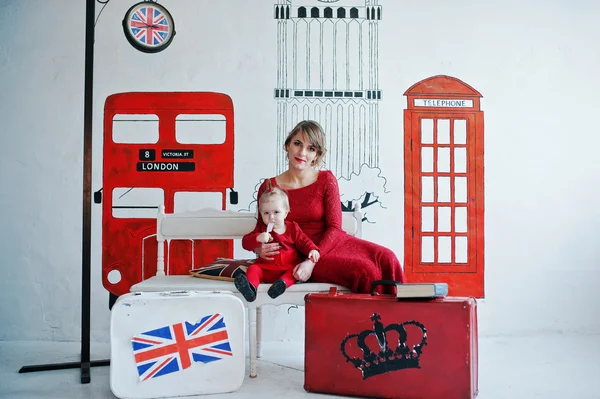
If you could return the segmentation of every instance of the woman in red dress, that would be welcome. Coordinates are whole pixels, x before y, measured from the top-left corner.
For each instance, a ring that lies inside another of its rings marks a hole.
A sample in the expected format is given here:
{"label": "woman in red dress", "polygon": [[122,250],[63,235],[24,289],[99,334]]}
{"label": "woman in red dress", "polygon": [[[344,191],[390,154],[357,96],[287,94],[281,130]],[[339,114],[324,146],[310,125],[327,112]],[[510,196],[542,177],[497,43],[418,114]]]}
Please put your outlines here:
{"label": "woman in red dress", "polygon": [[[294,268],[293,275],[297,280],[338,284],[346,287],[356,293],[370,293],[372,281],[382,279],[406,282],[400,262],[392,251],[380,245],[349,235],[342,230],[341,223],[342,211],[338,183],[332,172],[327,170],[319,170],[326,151],[324,131],[316,121],[302,121],[289,133],[284,146],[288,159],[288,170],[273,178],[266,179],[260,187],[258,193],[258,199],[266,189],[268,182],[274,187],[279,187],[287,192],[291,211],[288,216],[288,220],[296,222],[304,232],[319,247],[320,259],[316,264],[308,258]],[[275,243],[268,243],[257,246],[256,240],[242,239],[242,245],[246,250],[253,251],[262,259],[271,260],[279,253],[279,245]],[[396,291],[394,286],[384,286],[384,292]],[[378,286],[377,291],[381,292],[382,286]]]}

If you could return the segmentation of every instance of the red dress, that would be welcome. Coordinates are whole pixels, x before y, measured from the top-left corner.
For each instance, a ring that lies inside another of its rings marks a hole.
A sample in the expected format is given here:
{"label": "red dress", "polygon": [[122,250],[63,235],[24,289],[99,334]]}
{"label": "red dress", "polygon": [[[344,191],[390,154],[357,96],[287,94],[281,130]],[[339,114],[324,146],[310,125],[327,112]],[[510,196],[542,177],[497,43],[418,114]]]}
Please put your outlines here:
{"label": "red dress", "polygon": [[[331,171],[320,171],[316,182],[302,188],[285,190],[288,194],[291,210],[286,219],[296,222],[304,232],[319,248],[320,258],[314,268],[310,281],[337,284],[344,286],[357,293],[370,293],[371,281],[385,279],[406,282],[400,262],[392,251],[380,245],[349,235],[342,230],[341,223],[342,212],[338,184],[337,180]],[[257,247],[256,241],[244,238],[241,243],[244,249],[251,251]],[[266,190],[266,179],[259,188],[257,199]],[[394,287],[384,288],[385,292],[395,291]],[[275,178],[270,178],[272,185],[278,186]],[[381,287],[376,291],[381,292]]]}

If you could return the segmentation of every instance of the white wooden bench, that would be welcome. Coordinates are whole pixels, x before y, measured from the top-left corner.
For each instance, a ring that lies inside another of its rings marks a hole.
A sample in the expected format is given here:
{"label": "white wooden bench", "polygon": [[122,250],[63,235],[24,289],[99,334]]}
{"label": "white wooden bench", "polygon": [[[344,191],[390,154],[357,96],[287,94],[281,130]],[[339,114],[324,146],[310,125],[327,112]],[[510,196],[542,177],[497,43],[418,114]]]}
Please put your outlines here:
{"label": "white wooden bench", "polygon": [[[211,209],[204,209],[200,211],[166,214],[162,205],[158,213],[157,226],[158,254],[156,275],[131,287],[130,292],[155,292],[187,290],[192,291],[229,291],[242,299],[248,310],[249,334],[250,377],[256,377],[256,360],[260,355],[261,349],[262,305],[281,305],[285,304],[303,306],[305,294],[317,292],[328,292],[330,287],[335,285],[323,283],[298,283],[288,288],[282,295],[275,299],[270,298],[266,293],[271,284],[260,284],[257,291],[257,299],[249,304],[234,286],[233,282],[199,278],[188,275],[165,275],[165,266],[164,242],[167,241],[167,249],[171,240],[224,239],[241,239],[244,235],[253,230],[256,224],[255,213],[244,213]],[[360,237],[362,233],[362,213],[358,204],[352,213],[344,212],[342,219],[342,228],[349,234]],[[336,286],[339,292],[349,292],[346,287]],[[168,248],[167,250],[167,266],[168,264]],[[196,265],[190,265],[190,269]]]}

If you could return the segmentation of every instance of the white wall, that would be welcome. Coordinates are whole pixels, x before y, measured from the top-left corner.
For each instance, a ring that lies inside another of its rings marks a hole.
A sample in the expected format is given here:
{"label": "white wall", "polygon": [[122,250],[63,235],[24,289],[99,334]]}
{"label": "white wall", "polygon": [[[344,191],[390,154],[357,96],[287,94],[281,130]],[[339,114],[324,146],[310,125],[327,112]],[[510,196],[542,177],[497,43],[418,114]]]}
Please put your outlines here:
{"label": "white wall", "polygon": [[79,338],[81,267],[82,164],[84,37],[84,22],[85,5],[80,2],[64,1],[52,4],[42,1],[0,1],[0,8],[0,86],[1,90],[0,167],[0,214],[3,222],[0,231],[1,270],[4,276],[0,281],[0,339],[26,339],[75,340]]}
{"label": "white wall", "polygon": [[[440,74],[457,77],[481,92],[485,123],[485,234],[486,300],[480,306],[480,332],[485,335],[526,334],[553,331],[600,332],[600,301],[594,293],[598,281],[600,252],[595,242],[599,229],[600,167],[594,156],[600,140],[594,118],[598,104],[600,53],[597,43],[600,27],[594,20],[600,9],[596,1],[506,1],[499,3],[472,1],[380,1],[385,15],[380,24],[380,83],[385,95],[380,105],[381,169],[388,179],[387,209],[376,225],[367,226],[366,237],[392,248],[403,260],[403,239],[397,232],[403,228],[403,137],[402,110],[406,108],[405,89],[425,78]],[[80,308],[81,214],[85,4],[68,0],[4,1],[0,1],[0,69],[1,105],[0,210],[3,221],[0,236],[1,267],[5,277],[0,280],[0,339],[79,340]],[[120,23],[131,2],[111,1],[97,22],[94,104],[94,152],[93,191],[101,187],[102,112],[106,96],[125,91],[217,91],[227,93],[234,100],[236,132],[235,185],[240,194],[240,208],[249,202],[258,178],[274,175],[276,104],[272,94],[276,83],[275,24],[272,1],[221,0],[213,3],[163,0],[176,21],[177,35],[168,50],[152,55],[137,52],[125,41]],[[107,293],[100,283],[101,217],[99,205],[93,205],[93,267],[92,338],[108,341]],[[302,339],[303,310],[282,308],[266,312],[266,322],[277,325],[265,333],[265,340]],[[46,31],[48,19],[63,21]]]}

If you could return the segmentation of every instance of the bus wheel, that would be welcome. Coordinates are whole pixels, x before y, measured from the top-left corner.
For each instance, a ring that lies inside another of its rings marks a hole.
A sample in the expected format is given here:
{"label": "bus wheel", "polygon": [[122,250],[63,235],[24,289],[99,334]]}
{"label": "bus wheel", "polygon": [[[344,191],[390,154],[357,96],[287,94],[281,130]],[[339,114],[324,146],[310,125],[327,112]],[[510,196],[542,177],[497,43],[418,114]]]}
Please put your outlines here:
{"label": "bus wheel", "polygon": [[109,305],[108,303],[109,310],[111,310],[115,303],[118,298],[118,296],[114,294],[109,292]]}

